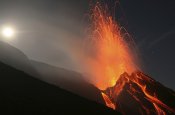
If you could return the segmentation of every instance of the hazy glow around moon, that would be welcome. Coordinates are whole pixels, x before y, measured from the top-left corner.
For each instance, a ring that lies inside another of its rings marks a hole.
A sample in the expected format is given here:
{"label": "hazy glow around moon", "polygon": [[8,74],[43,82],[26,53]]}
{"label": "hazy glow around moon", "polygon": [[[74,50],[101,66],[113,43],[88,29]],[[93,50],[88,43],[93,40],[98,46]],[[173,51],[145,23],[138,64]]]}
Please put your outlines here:
{"label": "hazy glow around moon", "polygon": [[10,38],[14,36],[14,29],[11,27],[4,27],[2,30],[2,35],[7,38]]}

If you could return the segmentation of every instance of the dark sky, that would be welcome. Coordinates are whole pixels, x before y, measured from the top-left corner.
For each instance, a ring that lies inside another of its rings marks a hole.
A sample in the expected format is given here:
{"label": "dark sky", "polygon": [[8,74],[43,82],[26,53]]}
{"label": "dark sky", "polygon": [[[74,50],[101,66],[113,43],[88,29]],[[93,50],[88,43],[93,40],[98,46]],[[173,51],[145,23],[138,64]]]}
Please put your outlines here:
{"label": "dark sky", "polygon": [[[76,70],[75,66],[74,57],[71,49],[76,45],[75,41],[79,41],[81,39],[85,36],[84,31],[87,26],[86,22],[85,22],[89,8],[89,0],[0,0],[0,26],[5,24],[13,26],[17,31],[15,38],[12,40],[6,41],[23,51],[29,58],[45,62],[54,65]],[[123,25],[133,37],[140,51],[140,55],[142,62],[142,66],[145,73],[146,73],[158,81],[171,88],[175,90],[175,59],[175,45],[174,47],[175,39],[175,0],[120,0],[120,7],[119,7],[121,15],[120,20]],[[110,1],[112,6],[114,0],[107,0],[108,2]]]}
{"label": "dark sky", "polygon": [[174,14],[175,8],[175,1],[173,0],[121,0],[121,4],[128,22],[126,27],[130,33],[132,35],[133,35],[136,42],[139,48],[144,67],[143,67],[145,72],[150,75],[154,78],[167,86],[172,88],[175,89],[175,71],[174,73],[175,65],[175,43],[175,12]]}

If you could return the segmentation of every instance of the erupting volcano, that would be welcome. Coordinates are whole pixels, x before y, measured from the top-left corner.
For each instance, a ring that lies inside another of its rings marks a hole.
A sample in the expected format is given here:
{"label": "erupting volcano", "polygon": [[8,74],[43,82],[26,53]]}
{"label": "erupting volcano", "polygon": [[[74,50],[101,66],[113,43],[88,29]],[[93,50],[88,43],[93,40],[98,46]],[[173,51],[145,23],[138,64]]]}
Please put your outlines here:
{"label": "erupting volcano", "polygon": [[136,65],[136,61],[134,60],[134,56],[128,45],[127,41],[123,38],[128,34],[126,33],[122,34],[122,30],[124,30],[124,28],[120,27],[115,21],[108,11],[106,6],[105,8],[99,5],[101,4],[97,3],[92,11],[92,13],[91,18],[93,23],[92,28],[92,36],[90,41],[92,41],[92,47],[91,45],[94,55],[93,60],[89,61],[91,65],[91,74],[96,77],[97,81],[96,80],[95,85],[101,89],[106,89],[107,87],[114,86],[116,81],[118,80],[120,75],[125,72],[126,72],[130,74],[134,71],[138,69]]}
{"label": "erupting volcano", "polygon": [[[115,110],[117,110],[124,114],[156,114],[160,115],[171,114],[175,114],[175,105],[172,101],[173,99],[175,103],[174,95],[175,96],[174,92],[160,84],[151,78],[141,72],[140,68],[138,66],[137,60],[134,52],[130,44],[132,40],[128,41],[126,38],[127,32],[123,32],[124,29],[117,23],[108,10],[107,6],[104,6],[99,3],[97,3],[92,10],[91,18],[93,23],[91,28],[92,32],[90,47],[91,47],[92,55],[88,60],[89,73],[95,80],[92,81],[101,91],[102,96],[107,106]],[[167,94],[161,94],[165,92]]]}

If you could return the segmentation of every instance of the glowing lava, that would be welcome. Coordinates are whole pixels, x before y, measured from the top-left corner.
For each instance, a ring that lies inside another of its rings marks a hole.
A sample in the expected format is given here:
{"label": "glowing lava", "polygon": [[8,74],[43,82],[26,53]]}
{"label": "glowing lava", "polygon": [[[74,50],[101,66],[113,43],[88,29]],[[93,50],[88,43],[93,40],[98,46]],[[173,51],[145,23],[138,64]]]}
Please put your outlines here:
{"label": "glowing lava", "polygon": [[127,44],[127,43],[124,39],[124,34],[122,35],[121,31],[122,29],[108,13],[106,8],[105,10],[98,2],[95,7],[92,11],[92,16],[93,24],[92,26],[93,30],[91,39],[92,43],[93,51],[95,55],[93,59],[89,59],[89,63],[91,69],[89,73],[93,76],[94,76],[96,80],[94,84],[99,88],[101,89],[105,89],[108,87],[114,86],[120,75],[125,72],[131,73],[136,70],[137,67],[136,67],[134,59],[130,49]]}
{"label": "glowing lava", "polygon": [[102,92],[102,96],[105,101],[106,105],[107,106],[115,110],[116,109],[116,105],[112,102],[111,101],[111,100],[106,94]]}
{"label": "glowing lava", "polygon": [[[158,115],[164,115],[166,110],[172,113],[175,113],[174,109],[170,108],[151,93],[147,91],[147,86],[146,82],[149,84],[153,84],[151,79],[140,73],[133,74],[138,68],[136,64],[136,60],[133,58],[135,57],[128,43],[125,39],[125,33],[120,32],[122,30],[118,23],[115,21],[108,11],[107,7],[104,7],[97,3],[92,11],[91,17],[93,22],[92,28],[92,36],[90,41],[92,42],[91,48],[93,56],[88,60],[89,68],[89,73],[94,77],[95,81],[93,81],[96,86],[102,91],[102,96],[107,106],[113,109],[117,109],[117,101],[118,97],[127,85],[131,86],[127,91],[140,106],[141,110],[145,111],[146,114],[150,114],[153,110],[148,110],[151,109],[144,104],[146,103],[151,103],[150,105],[155,109]],[[141,98],[136,96],[141,95],[141,97],[144,97],[141,102]]]}

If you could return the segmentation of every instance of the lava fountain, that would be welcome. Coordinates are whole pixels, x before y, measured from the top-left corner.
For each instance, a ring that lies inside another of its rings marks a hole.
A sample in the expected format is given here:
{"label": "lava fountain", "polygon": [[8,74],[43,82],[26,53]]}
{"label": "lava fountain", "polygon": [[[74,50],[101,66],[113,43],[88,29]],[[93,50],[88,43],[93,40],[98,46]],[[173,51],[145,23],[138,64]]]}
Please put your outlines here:
{"label": "lava fountain", "polygon": [[[160,100],[152,93],[147,90],[147,84],[153,84],[149,78],[142,74],[132,74],[136,71],[140,70],[137,63],[138,59],[135,58],[136,56],[130,44],[132,40],[126,38],[127,32],[122,32],[123,28],[118,24],[109,12],[107,6],[102,6],[98,1],[92,10],[91,20],[93,24],[89,30],[92,30],[90,38],[90,43],[88,43],[88,48],[91,54],[86,61],[88,68],[88,74],[93,77],[91,82],[97,86],[102,92],[102,96],[107,106],[113,109],[117,109],[117,105],[116,100],[126,85],[129,84],[130,88],[126,90],[140,105],[142,110],[147,114],[149,114],[149,107],[144,106],[144,103],[151,103],[150,105],[155,109],[150,111],[156,110],[158,115],[165,114],[165,109],[169,112],[175,113],[175,110],[169,107]],[[140,97],[144,97],[144,102],[143,103],[140,101]],[[138,97],[137,96],[142,94],[142,96]],[[146,83],[144,82],[149,81]]]}
{"label": "lava fountain", "polygon": [[135,57],[130,49],[131,49],[128,45],[127,41],[124,38],[124,36],[129,33],[125,33],[123,35],[121,30],[125,28],[119,26],[119,25],[113,18],[108,11],[106,6],[105,8],[99,4],[98,2],[92,10],[92,16],[91,14],[92,24],[92,28],[91,26],[92,31],[90,39],[91,43],[91,46],[89,46],[94,55],[93,54],[93,58],[89,58],[88,63],[91,69],[89,71],[90,74],[96,78],[94,79],[96,79],[94,83],[99,89],[103,90],[107,88],[108,87],[114,86],[120,75],[125,72],[130,73],[138,69],[135,62],[134,57]]}
{"label": "lava fountain", "polygon": [[[92,13],[91,18],[93,25],[92,23],[91,30],[92,30],[90,38],[91,45],[88,44],[88,48],[91,49],[92,54],[91,58],[88,58],[88,72],[93,78],[92,82],[101,90],[105,90],[106,88],[114,86],[117,80],[119,79],[120,75],[126,72],[130,74],[138,69],[136,62],[134,58],[136,56],[132,55],[134,54],[129,46],[128,41],[124,38],[129,34],[125,31],[123,34],[122,30],[126,30],[123,27],[119,26],[119,25],[113,18],[108,11],[108,10],[107,6],[103,7],[98,1],[92,10]],[[116,106],[105,93],[101,93],[105,101],[107,106],[114,109],[116,108]]]}

